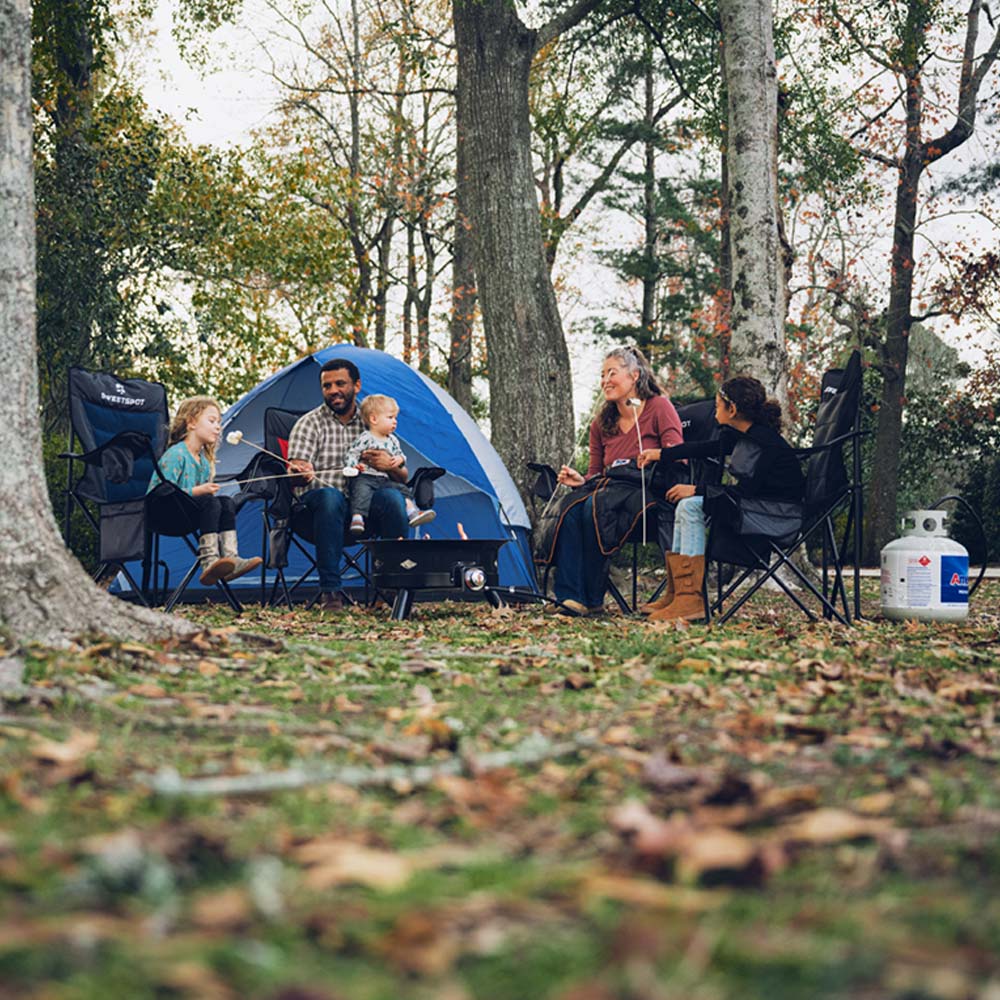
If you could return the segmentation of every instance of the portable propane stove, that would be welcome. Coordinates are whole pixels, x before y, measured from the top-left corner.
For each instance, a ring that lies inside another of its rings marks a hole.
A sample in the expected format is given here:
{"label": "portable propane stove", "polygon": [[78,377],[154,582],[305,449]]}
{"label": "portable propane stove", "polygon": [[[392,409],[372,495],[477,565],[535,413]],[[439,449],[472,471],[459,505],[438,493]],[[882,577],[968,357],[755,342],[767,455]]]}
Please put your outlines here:
{"label": "portable propane stove", "polygon": [[439,592],[442,597],[482,597],[498,608],[503,602],[497,592],[499,585],[498,550],[507,543],[505,539],[370,539],[363,543],[368,551],[375,590],[396,590],[396,595],[392,609],[392,618],[402,620],[409,616],[417,591]]}

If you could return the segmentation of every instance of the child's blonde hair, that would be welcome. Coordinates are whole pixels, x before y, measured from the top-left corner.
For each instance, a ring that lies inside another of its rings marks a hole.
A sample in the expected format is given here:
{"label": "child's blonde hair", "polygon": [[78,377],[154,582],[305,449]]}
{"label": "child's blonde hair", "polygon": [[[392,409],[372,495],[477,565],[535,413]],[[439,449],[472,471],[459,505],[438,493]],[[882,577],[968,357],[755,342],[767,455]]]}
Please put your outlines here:
{"label": "child's blonde hair", "polygon": [[393,397],[383,394],[372,394],[365,397],[360,404],[360,414],[365,426],[369,427],[371,415],[395,411],[398,415],[399,407],[397,402]]}
{"label": "child's blonde hair", "polygon": [[[189,398],[182,401],[178,406],[170,425],[168,445],[172,445],[184,439],[188,432],[190,423],[196,422],[203,412],[212,405],[222,414],[222,409],[219,403],[215,398],[203,395]],[[203,450],[214,470],[215,460],[215,443],[211,443],[204,446]]]}

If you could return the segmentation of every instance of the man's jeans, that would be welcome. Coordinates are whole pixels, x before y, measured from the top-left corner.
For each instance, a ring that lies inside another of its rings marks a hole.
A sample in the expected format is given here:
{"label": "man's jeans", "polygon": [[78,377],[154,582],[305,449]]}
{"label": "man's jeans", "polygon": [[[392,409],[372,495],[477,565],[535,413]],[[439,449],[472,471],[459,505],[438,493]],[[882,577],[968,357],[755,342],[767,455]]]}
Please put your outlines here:
{"label": "man's jeans", "polygon": [[[349,512],[349,504],[343,492],[335,487],[319,487],[308,491],[302,496],[302,503],[312,517],[320,591],[337,591],[341,586],[340,567]],[[383,488],[373,495],[367,524],[368,535],[389,538],[408,537],[409,530],[403,494],[392,488]]]}

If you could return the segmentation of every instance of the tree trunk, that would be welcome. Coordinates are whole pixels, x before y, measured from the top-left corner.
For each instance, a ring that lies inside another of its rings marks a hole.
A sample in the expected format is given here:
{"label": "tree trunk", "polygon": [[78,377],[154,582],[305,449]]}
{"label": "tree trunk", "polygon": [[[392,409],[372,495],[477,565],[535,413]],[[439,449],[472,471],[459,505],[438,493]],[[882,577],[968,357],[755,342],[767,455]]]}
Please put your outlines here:
{"label": "tree trunk", "polygon": [[403,359],[405,363],[412,364],[414,353],[415,340],[413,332],[413,318],[417,294],[416,289],[417,280],[415,254],[415,237],[413,224],[409,220],[406,224],[406,258],[407,264],[406,291],[403,306]]}
{"label": "tree trunk", "polygon": [[647,59],[645,69],[645,95],[644,122],[647,132],[644,144],[644,174],[643,207],[644,223],[642,288],[641,337],[640,345],[651,358],[651,345],[656,335],[656,295],[658,282],[656,248],[657,232],[656,171],[656,142],[653,134],[655,105],[653,65],[651,51],[647,47]]}
{"label": "tree trunk", "polygon": [[374,348],[381,351],[385,351],[387,314],[386,310],[389,284],[390,284],[390,264],[394,226],[392,217],[386,219],[385,225],[376,245],[378,262],[375,294],[373,300],[374,322]]}
{"label": "tree trunk", "polygon": [[780,233],[777,179],[777,90],[771,0],[719,0],[723,39],[723,71],[727,95],[728,117],[727,143],[729,182],[729,213],[732,277],[730,364],[733,371],[753,374],[784,404],[787,394],[787,359],[784,328],[787,306],[785,263]]}
{"label": "tree trunk", "polygon": [[469,183],[468,215],[473,229],[476,271],[489,359],[491,425],[493,443],[525,498],[530,490],[527,460],[547,461],[558,465],[572,457],[574,427],[569,357],[544,252],[531,160],[527,79],[540,34],[525,27],[509,0],[453,0],[453,14],[457,49],[458,129],[468,145]]}
{"label": "tree trunk", "polygon": [[718,348],[721,365],[720,376],[724,381],[730,377],[730,367],[732,284],[732,257],[730,217],[728,155],[724,149],[720,158],[720,242],[719,283],[719,314],[716,321],[716,326],[719,332],[719,343]]}
{"label": "tree trunk", "polygon": [[431,370],[430,324],[435,278],[436,253],[433,244],[433,235],[427,227],[427,218],[421,215],[421,239],[424,255],[424,283],[419,292],[416,303],[417,317],[418,367],[421,372],[429,375]]}
{"label": "tree trunk", "polygon": [[466,213],[467,191],[467,173],[464,135],[460,132],[457,139],[455,206],[452,272],[452,305],[449,325],[450,339],[448,391],[464,410],[471,412],[473,403],[472,382],[472,338],[477,297],[473,259],[472,232]]}
{"label": "tree trunk", "polygon": [[62,544],[52,512],[43,473],[35,335],[35,241],[30,80],[30,0],[6,0],[0,6],[0,274],[0,437],[5,458],[0,467],[0,628],[14,640],[62,644],[83,633],[100,631],[122,636],[165,634],[193,628],[179,621],[117,601],[97,588]]}

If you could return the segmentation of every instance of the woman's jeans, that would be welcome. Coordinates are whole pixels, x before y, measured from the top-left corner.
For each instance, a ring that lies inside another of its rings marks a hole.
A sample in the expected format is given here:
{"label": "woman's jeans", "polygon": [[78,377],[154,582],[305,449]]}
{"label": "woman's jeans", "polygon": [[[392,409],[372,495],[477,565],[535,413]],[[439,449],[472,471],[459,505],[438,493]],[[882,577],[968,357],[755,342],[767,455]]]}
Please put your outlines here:
{"label": "woman's jeans", "polygon": [[675,554],[690,556],[704,556],[706,548],[706,525],[703,506],[704,498],[700,496],[684,497],[676,504],[673,540],[671,548]]}
{"label": "woman's jeans", "polygon": [[588,497],[586,501],[574,505],[566,512],[559,530],[555,552],[556,580],[554,591],[558,601],[574,600],[590,608],[602,605],[606,588],[607,570],[607,558],[601,553],[594,524],[593,497]]}
{"label": "woman's jeans", "polygon": [[[335,487],[317,487],[306,492],[301,499],[302,504],[311,515],[320,591],[331,592],[341,588],[340,566],[349,512],[349,504],[343,492]],[[394,488],[388,487],[375,492],[371,500],[368,523],[368,534],[374,537],[395,538],[408,538],[409,531],[404,496]]]}

